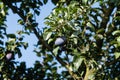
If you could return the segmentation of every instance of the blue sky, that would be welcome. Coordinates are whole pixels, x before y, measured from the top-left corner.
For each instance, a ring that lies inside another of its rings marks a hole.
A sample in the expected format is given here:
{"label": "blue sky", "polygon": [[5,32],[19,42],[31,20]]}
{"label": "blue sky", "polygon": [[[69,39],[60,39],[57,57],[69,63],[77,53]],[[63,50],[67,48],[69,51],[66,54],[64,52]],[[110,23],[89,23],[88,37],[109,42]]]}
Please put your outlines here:
{"label": "blue sky", "polygon": [[[37,54],[33,52],[33,51],[35,47],[32,45],[36,44],[37,39],[34,34],[29,35],[31,36],[25,36],[24,41],[29,43],[29,48],[28,46],[27,50],[22,49],[24,48],[21,49],[22,51],[23,56],[20,58],[19,59],[16,55],[16,61],[21,61],[19,62],[24,61],[25,61],[28,68],[29,67],[33,67],[34,62],[37,60],[39,60],[40,62],[41,59],[35,55]],[[17,23],[17,20],[20,19],[17,15],[18,14],[13,14],[11,10],[9,10],[9,14],[7,18],[6,24],[8,25],[7,29],[7,33],[16,33],[17,30],[22,30],[23,27]],[[47,1],[49,2],[45,5],[41,7],[41,11],[40,16],[37,16],[37,22],[39,23],[39,27],[41,28],[45,27],[44,22],[44,18],[47,17],[55,6],[52,4],[50,0]]]}

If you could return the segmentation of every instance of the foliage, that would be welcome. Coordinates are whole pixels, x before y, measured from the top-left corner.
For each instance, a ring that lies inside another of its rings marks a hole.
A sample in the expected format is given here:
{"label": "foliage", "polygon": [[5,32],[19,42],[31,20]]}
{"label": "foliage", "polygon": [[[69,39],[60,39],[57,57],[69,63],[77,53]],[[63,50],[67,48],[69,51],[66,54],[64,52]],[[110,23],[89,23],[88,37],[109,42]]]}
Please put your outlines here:
{"label": "foliage", "polygon": [[[119,0],[51,0],[56,7],[53,10],[49,16],[45,18],[45,23],[48,27],[43,28],[41,32],[38,26],[38,23],[34,17],[39,16],[40,12],[40,7],[47,4],[48,0],[25,0],[27,1],[21,0],[10,0],[8,3],[8,0],[1,0],[0,3],[0,40],[0,74],[1,80],[7,79],[14,80],[12,79],[19,80],[41,80],[45,79],[52,80],[56,79],[61,80],[61,79],[70,80],[74,80],[72,79],[79,80],[119,80],[120,78],[120,36],[120,4]],[[14,60],[14,56],[10,61],[6,60],[6,55],[9,51],[15,55],[18,53],[19,59],[22,55],[20,48],[22,47],[27,48],[29,43],[23,42],[24,34],[30,34],[34,33],[38,40],[36,44],[34,52],[36,53],[38,57],[42,58],[43,60],[35,62],[34,68],[26,68],[25,62],[18,63]],[[7,15],[9,15],[8,10],[10,9],[21,18],[17,22],[24,27],[24,30],[16,33],[19,35],[11,34],[7,34],[6,29],[6,25],[5,23]],[[58,37],[62,37],[63,35],[66,39],[66,41],[63,45],[59,46],[54,45],[55,41]]]}

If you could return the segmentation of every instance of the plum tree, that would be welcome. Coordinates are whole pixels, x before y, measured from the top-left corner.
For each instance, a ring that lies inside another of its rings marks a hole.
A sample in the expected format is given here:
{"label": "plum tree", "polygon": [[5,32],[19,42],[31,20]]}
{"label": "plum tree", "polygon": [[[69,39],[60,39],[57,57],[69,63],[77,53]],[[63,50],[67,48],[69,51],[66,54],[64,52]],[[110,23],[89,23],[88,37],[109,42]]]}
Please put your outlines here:
{"label": "plum tree", "polygon": [[[40,16],[40,12],[41,6],[47,4],[48,0],[0,0],[0,57],[0,80],[119,80],[120,78],[120,21],[120,0],[56,0],[51,0],[55,5],[55,7],[49,15],[45,19],[45,23],[46,27],[41,30],[38,24],[40,23],[36,20],[36,16]],[[10,50],[14,51],[14,55],[18,55],[20,59],[22,55],[21,48],[23,46],[25,50],[28,46],[29,47],[27,42],[24,42],[24,37],[27,33],[28,37],[31,34],[35,34],[38,42],[35,42],[35,47],[34,51],[41,60],[35,62],[34,67],[26,68],[25,62],[19,62],[19,63],[14,60],[10,61],[5,61],[3,58],[5,56],[9,60],[11,59],[12,54],[8,53],[4,54],[6,50]],[[18,23],[24,28],[20,31],[17,31],[17,33],[8,34],[6,31],[6,19],[9,13],[9,9],[11,9],[13,13],[18,15],[20,19],[19,18]],[[62,54],[59,54],[60,49]],[[3,39],[8,39],[7,41]]]}

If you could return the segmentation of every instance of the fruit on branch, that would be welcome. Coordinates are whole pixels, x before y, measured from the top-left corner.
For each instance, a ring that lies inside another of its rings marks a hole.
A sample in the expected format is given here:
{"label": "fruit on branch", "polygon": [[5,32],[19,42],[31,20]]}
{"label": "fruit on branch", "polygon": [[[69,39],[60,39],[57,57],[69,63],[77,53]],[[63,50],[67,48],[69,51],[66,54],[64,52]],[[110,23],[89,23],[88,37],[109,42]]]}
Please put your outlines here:
{"label": "fruit on branch", "polygon": [[9,51],[6,55],[6,59],[9,60],[11,60],[13,58],[13,54],[10,52]]}
{"label": "fruit on branch", "polygon": [[56,46],[60,46],[64,45],[66,41],[66,37],[64,36],[60,36],[62,37],[58,37],[55,41],[55,44]]}

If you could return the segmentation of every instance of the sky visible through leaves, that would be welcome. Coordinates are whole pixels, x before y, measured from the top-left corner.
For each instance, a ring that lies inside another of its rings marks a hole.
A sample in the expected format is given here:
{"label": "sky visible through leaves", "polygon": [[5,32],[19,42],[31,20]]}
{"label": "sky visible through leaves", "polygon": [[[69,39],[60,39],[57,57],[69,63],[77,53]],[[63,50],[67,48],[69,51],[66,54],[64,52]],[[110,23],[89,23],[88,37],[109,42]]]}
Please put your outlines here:
{"label": "sky visible through leaves", "polygon": [[[22,53],[22,57],[20,58],[18,58],[17,54],[16,57],[16,61],[21,61],[19,62],[25,61],[28,68],[29,67],[33,67],[33,65],[37,59],[38,61],[43,60],[41,58],[36,56],[36,52],[35,54],[33,51],[35,47],[34,48],[35,43],[36,45],[37,39],[34,34],[30,34],[30,36],[26,35],[24,39],[24,41],[29,43],[29,48],[28,46],[27,50],[23,50],[25,49],[21,48]],[[8,27],[7,28],[7,33],[16,33],[17,30],[22,30],[23,27],[17,23],[17,20],[20,19],[17,15],[18,14],[13,14],[11,10],[9,10],[9,16],[8,14],[6,23]],[[37,16],[36,18],[39,24],[39,26],[42,30],[43,27],[45,27],[44,22],[44,18],[48,16],[54,7],[54,5],[50,2],[52,1],[48,0],[50,1],[45,5],[41,7],[41,11],[40,16]]]}

